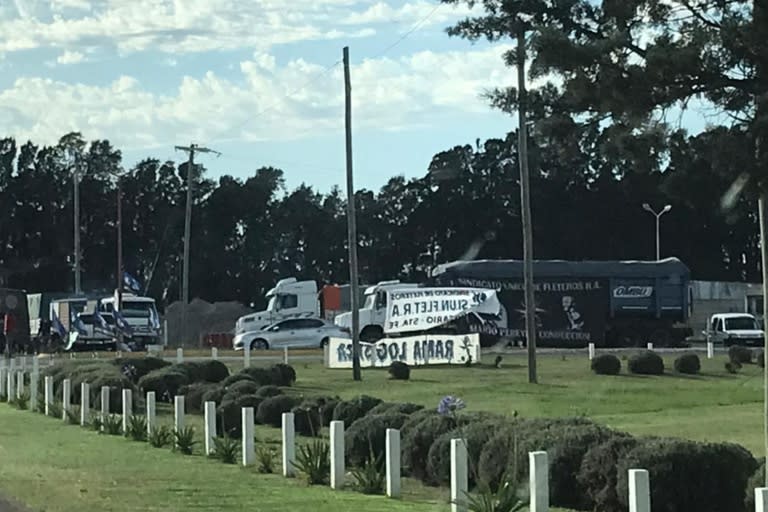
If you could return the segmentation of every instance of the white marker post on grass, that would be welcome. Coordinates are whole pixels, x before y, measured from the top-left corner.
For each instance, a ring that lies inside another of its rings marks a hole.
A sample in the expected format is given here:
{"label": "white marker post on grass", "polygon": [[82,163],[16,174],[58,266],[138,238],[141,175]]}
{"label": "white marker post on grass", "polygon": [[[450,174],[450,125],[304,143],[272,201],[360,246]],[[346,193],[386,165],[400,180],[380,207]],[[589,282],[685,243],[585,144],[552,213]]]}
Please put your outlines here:
{"label": "white marker post on grass", "polygon": [[7,375],[6,384],[7,392],[6,394],[7,402],[10,403],[14,400],[16,390],[15,387],[15,374],[13,370],[10,370]]}
{"label": "white marker post on grass", "polygon": [[529,512],[549,512],[549,481],[548,458],[547,452],[543,451],[529,452],[529,485],[530,499]]}
{"label": "white marker post on grass", "polygon": [[151,435],[155,427],[156,409],[156,395],[155,391],[150,391],[146,393],[146,411],[147,433],[148,436]]}
{"label": "white marker post on grass", "polygon": [[109,386],[102,386],[100,394],[100,417],[102,424],[101,430],[104,430],[103,424],[106,419],[109,415],[110,409],[110,390]]}
{"label": "white marker post on grass", "polygon": [[16,398],[19,399],[22,397],[24,389],[25,371],[18,371],[16,377]]}
{"label": "white marker post on grass", "polygon": [[629,512],[651,512],[650,491],[649,474],[647,470],[641,469],[629,469]]}
{"label": "white marker post on grass", "polygon": [[768,512],[768,488],[761,487],[755,489],[755,512]]}
{"label": "white marker post on grass", "polygon": [[385,448],[386,464],[386,493],[389,498],[399,498],[401,493],[401,461],[400,438],[400,430],[387,428],[386,433],[386,444]]}
{"label": "white marker post on grass", "polygon": [[211,359],[216,360],[218,359],[218,348],[216,347],[211,347]]}
{"label": "white marker post on grass", "polygon": [[174,432],[179,433],[184,429],[185,425],[185,397],[182,395],[178,395],[174,397]]}
{"label": "white marker post on grass", "polygon": [[590,361],[594,359],[595,357],[595,344],[590,342],[588,345],[588,352],[589,356],[588,356]]}
{"label": "white marker post on grass", "polygon": [[243,349],[243,364],[244,368],[249,368],[250,366],[250,359],[251,359],[250,355],[251,349],[250,350],[250,345],[251,344],[245,343]]}
{"label": "white marker post on grass", "polygon": [[29,406],[31,411],[38,411],[38,399],[39,377],[39,373],[33,372],[30,376],[30,404]]}
{"label": "white marker post on grass", "polygon": [[243,407],[241,411],[242,431],[242,466],[249,466],[254,464],[255,459],[254,436],[254,407]]}
{"label": "white marker post on grass", "polygon": [[295,435],[294,414],[290,412],[282,413],[282,472],[284,477],[293,477],[295,473],[294,467],[295,461]]}
{"label": "white marker post on grass", "polygon": [[714,357],[714,343],[711,341],[707,341],[707,358],[709,359],[713,359]]}
{"label": "white marker post on grass", "polygon": [[452,512],[467,512],[468,473],[466,445],[464,439],[451,439],[451,446],[451,508]]}
{"label": "white marker post on grass", "polygon": [[124,434],[128,434],[128,428],[130,419],[132,415],[132,389],[122,389],[122,430]]}
{"label": "white marker post on grass", "polygon": [[87,426],[90,414],[90,386],[86,381],[81,384],[81,389],[80,394],[81,398],[80,403],[80,422],[81,426]]}
{"label": "white marker post on grass", "polygon": [[206,455],[212,455],[215,451],[215,447],[214,440],[217,436],[216,425],[216,403],[212,401],[206,401],[204,405],[205,429],[205,451]]}
{"label": "white marker post on grass", "polygon": [[8,378],[7,378],[9,371],[6,367],[0,367],[0,395],[7,396],[8,392],[7,388]]}
{"label": "white marker post on grass", "polygon": [[176,363],[179,364],[183,363],[184,357],[183,352],[183,348],[179,347],[176,351]]}
{"label": "white marker post on grass", "polygon": [[71,387],[71,379],[64,379],[62,383],[62,419],[66,422],[71,412],[71,398],[72,394]]}
{"label": "white marker post on grass", "polygon": [[341,489],[344,483],[345,469],[345,464],[344,425],[343,421],[336,420],[330,422],[330,461],[331,465],[330,484],[331,488],[337,490]]}
{"label": "white marker post on grass", "polygon": [[647,350],[652,351],[654,350],[654,346],[652,342],[647,342]]}
{"label": "white marker post on grass", "polygon": [[289,361],[288,350],[288,346],[284,347],[284,352],[283,363],[287,365]]}
{"label": "white marker post on grass", "polygon": [[46,416],[50,416],[51,412],[51,407],[53,404],[54,397],[53,388],[54,381],[52,376],[45,376],[44,386],[45,386],[44,390],[45,406],[44,410]]}

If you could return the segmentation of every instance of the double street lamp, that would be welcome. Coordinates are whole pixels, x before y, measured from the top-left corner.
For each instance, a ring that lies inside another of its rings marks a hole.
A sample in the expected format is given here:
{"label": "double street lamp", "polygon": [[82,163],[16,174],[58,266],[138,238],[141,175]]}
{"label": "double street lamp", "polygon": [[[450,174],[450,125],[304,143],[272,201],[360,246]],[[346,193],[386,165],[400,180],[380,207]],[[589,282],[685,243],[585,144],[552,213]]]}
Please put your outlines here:
{"label": "double street lamp", "polygon": [[647,203],[643,204],[643,209],[649,212],[655,216],[656,224],[656,260],[659,261],[660,259],[660,219],[663,215],[671,210],[671,205],[668,204],[659,212],[654,211],[652,207]]}

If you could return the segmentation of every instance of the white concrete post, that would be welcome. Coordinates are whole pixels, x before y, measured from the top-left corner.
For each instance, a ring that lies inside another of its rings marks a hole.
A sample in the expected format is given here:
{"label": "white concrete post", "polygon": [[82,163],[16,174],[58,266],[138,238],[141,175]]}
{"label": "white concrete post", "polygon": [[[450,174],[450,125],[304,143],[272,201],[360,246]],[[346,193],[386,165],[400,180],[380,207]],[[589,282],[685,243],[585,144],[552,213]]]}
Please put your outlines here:
{"label": "white concrete post", "polygon": [[132,415],[132,389],[122,389],[122,432],[127,435],[129,422]]}
{"label": "white concrete post", "polygon": [[648,342],[647,345],[647,350],[652,351],[653,351],[654,347],[652,342]]}
{"label": "white concrete post", "polygon": [[242,466],[248,466],[253,464],[255,460],[254,437],[254,407],[243,407],[241,411],[242,431]]}
{"label": "white concrete post", "polygon": [[81,388],[80,395],[81,393],[80,411],[80,422],[81,426],[85,426],[88,424],[90,413],[90,387],[88,383],[84,382],[81,384]]}
{"label": "white concrete post", "polygon": [[651,512],[650,493],[649,474],[647,470],[639,469],[629,469],[629,512]]}
{"label": "white concrete post", "polygon": [[44,388],[45,408],[45,415],[49,416],[51,412],[51,407],[53,404],[54,397],[53,388],[54,381],[52,376],[46,376],[44,382],[45,390]]}
{"label": "white concrete post", "polygon": [[529,475],[530,497],[529,512],[549,512],[549,507],[548,456],[546,451],[539,451],[535,452],[529,452]]}
{"label": "white concrete post", "polygon": [[218,358],[218,348],[216,347],[211,347],[211,357],[213,360],[217,360]]}
{"label": "white concrete post", "polygon": [[32,359],[32,373],[39,373],[39,360],[37,356],[33,356]]}
{"label": "white concrete post", "polygon": [[7,396],[7,392],[8,372],[9,374],[7,367],[2,367],[0,370],[0,395]]}
{"label": "white concrete post", "polygon": [[465,441],[462,439],[451,439],[451,508],[452,512],[467,512],[468,471],[467,464],[467,454]]}
{"label": "white concrete post", "polygon": [[249,368],[250,366],[250,344],[246,343],[245,345],[244,343],[243,354],[243,362],[244,368]]}
{"label": "white concrete post", "polygon": [[32,411],[38,411],[38,397],[39,377],[39,373],[33,372],[30,376],[30,402],[29,409]]}
{"label": "white concrete post", "polygon": [[288,346],[284,347],[284,355],[283,361],[287,366],[289,358],[288,357]]}
{"label": "white concrete post", "polygon": [[755,512],[768,512],[768,488],[755,488]]}
{"label": "white concrete post", "polygon": [[185,423],[185,397],[182,395],[178,395],[174,397],[174,428],[175,432],[180,432],[184,429]]}
{"label": "white concrete post", "polygon": [[[101,407],[101,421],[104,422],[108,416],[110,411],[110,388],[107,386],[101,386],[101,393],[100,397],[101,401],[100,405]],[[103,431],[103,425],[102,428]]]}
{"label": "white concrete post", "polygon": [[68,415],[71,411],[71,379],[64,379],[62,385],[62,419],[66,422],[68,419]]}
{"label": "white concrete post", "polygon": [[400,497],[401,491],[401,461],[400,438],[400,431],[396,429],[388,429],[386,431],[386,495],[392,498],[396,498]]}
{"label": "white concrete post", "polygon": [[714,343],[711,341],[707,341],[707,358],[709,359],[713,359],[714,357]]}
{"label": "white concrete post", "polygon": [[146,410],[147,432],[148,436],[151,435],[152,431],[155,427],[156,409],[156,395],[155,391],[150,391],[146,393]]}
{"label": "white concrete post", "polygon": [[295,435],[294,414],[290,412],[282,413],[282,464],[283,476],[288,477],[294,476],[295,448]]}
{"label": "white concrete post", "polygon": [[17,399],[20,399],[23,393],[24,387],[24,375],[25,375],[23,371],[18,371],[16,375],[16,390],[15,394]]}
{"label": "white concrete post", "polygon": [[13,370],[8,372],[7,379],[7,385],[6,383],[7,391],[6,397],[8,404],[12,402],[15,396],[16,389],[15,388],[15,375]]}
{"label": "white concrete post", "polygon": [[345,463],[344,422],[336,420],[330,423],[330,461],[331,465],[330,484],[331,488],[338,490],[343,487],[345,472]]}
{"label": "white concrete post", "polygon": [[217,434],[216,427],[216,403],[212,401],[206,401],[204,405],[205,429],[205,455],[212,455],[215,450],[214,440]]}
{"label": "white concrete post", "polygon": [[183,363],[184,358],[183,353],[183,348],[179,347],[176,351],[176,363],[178,364]]}
{"label": "white concrete post", "polygon": [[595,356],[595,345],[594,343],[590,343],[589,342],[588,347],[589,360],[593,360]]}

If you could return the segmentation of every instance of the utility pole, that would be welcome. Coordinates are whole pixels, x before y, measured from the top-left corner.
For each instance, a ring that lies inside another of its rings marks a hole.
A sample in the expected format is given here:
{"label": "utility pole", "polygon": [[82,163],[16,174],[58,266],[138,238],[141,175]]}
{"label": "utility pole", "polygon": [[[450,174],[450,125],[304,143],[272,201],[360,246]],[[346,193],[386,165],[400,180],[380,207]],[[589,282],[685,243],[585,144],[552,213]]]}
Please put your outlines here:
{"label": "utility pole", "polygon": [[361,381],[359,325],[359,293],[357,247],[357,237],[355,203],[355,196],[353,179],[352,137],[351,118],[351,85],[349,61],[349,47],[343,47],[343,58],[345,85],[345,115],[346,149],[347,206],[348,243],[349,253],[350,279],[352,320],[351,332],[353,349],[353,380]]}
{"label": "utility pole", "polygon": [[[763,285],[763,313],[764,323],[768,318],[768,286],[768,247],[767,243],[768,231],[768,212],[766,211],[768,199],[766,191],[761,189],[758,202],[759,214],[760,228],[762,275]],[[766,456],[768,456],[768,370],[763,370],[763,421],[764,447]],[[764,362],[768,360],[768,331],[764,331],[763,342],[763,354]],[[768,470],[764,477],[764,485],[768,487]]]}
{"label": "utility pole", "polygon": [[183,146],[175,146],[176,150],[186,151],[189,155],[186,182],[186,195],[185,218],[183,260],[182,293],[182,338],[179,343],[183,346],[183,333],[187,325],[187,312],[189,300],[189,255],[190,247],[193,188],[194,156],[196,152],[203,153],[215,153],[219,157],[221,153],[204,147],[200,147],[195,144],[191,144],[187,147]]}
{"label": "utility pole", "polygon": [[79,162],[77,154],[74,155],[74,171],[73,175],[74,193],[74,245],[74,281],[75,295],[80,296],[82,292],[81,281],[80,254],[81,256],[80,241],[80,196],[79,192],[80,176]]}
{"label": "utility pole", "polygon": [[[117,230],[117,272],[116,283],[117,287],[116,307],[117,311],[122,311],[123,268],[122,239],[122,176],[117,176],[117,220],[116,224]],[[123,337],[122,329],[116,329],[118,340],[118,347],[122,347]],[[117,323],[114,324],[117,328]]]}
{"label": "utility pole", "polygon": [[520,174],[521,208],[523,239],[523,252],[526,337],[528,360],[528,383],[537,383],[536,337],[537,331],[535,296],[533,269],[533,244],[532,221],[530,198],[530,187],[527,144],[527,99],[525,66],[526,62],[526,31],[525,24],[522,20],[518,20],[517,47],[518,105],[519,126],[518,131],[518,153]]}

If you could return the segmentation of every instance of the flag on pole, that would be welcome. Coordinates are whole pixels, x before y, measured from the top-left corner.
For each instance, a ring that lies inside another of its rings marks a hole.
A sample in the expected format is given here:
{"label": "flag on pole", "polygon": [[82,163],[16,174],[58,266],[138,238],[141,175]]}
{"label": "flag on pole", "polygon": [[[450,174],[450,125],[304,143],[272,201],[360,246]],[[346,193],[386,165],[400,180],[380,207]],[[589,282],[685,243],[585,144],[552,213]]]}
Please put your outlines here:
{"label": "flag on pole", "polygon": [[70,309],[70,332],[76,331],[80,335],[88,335],[87,329],[84,323],[75,309]]}
{"label": "flag on pole", "polygon": [[123,286],[129,290],[133,292],[137,293],[141,291],[141,284],[137,279],[127,272],[123,272]]}
{"label": "flag on pole", "polygon": [[59,318],[57,312],[53,311],[52,327],[54,332],[58,334],[62,340],[66,336],[67,332],[60,319]]}
{"label": "flag on pole", "polygon": [[121,331],[123,335],[128,337],[132,337],[133,331],[130,325],[122,314],[119,310],[115,309],[114,314],[116,327]]}

